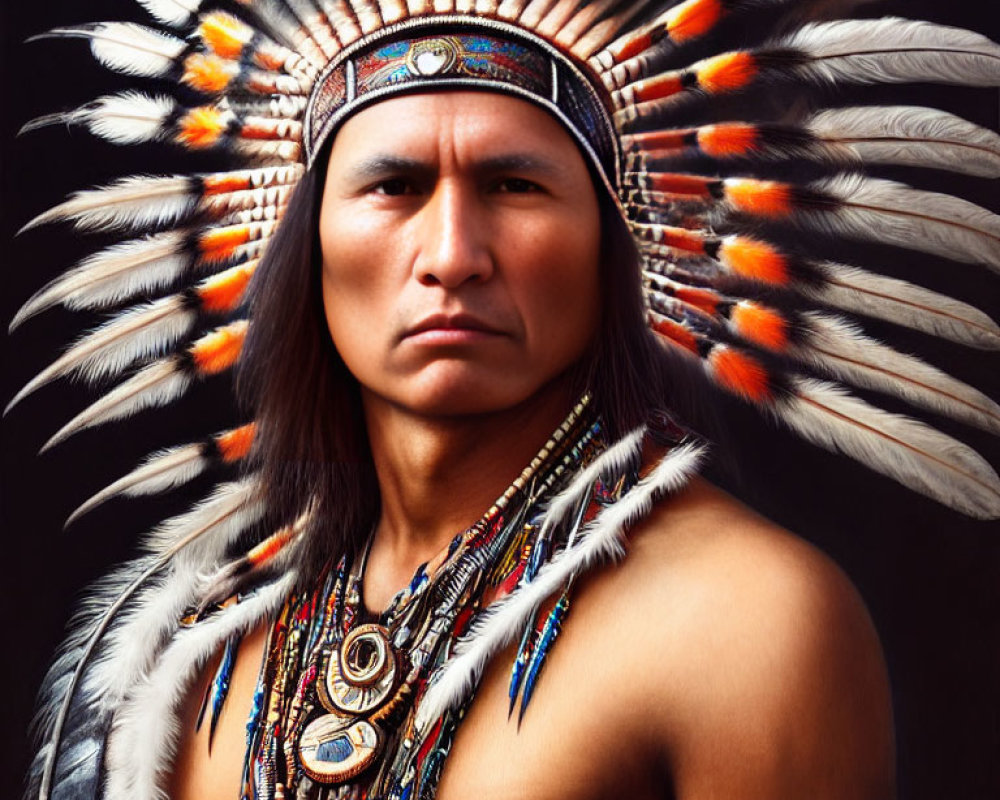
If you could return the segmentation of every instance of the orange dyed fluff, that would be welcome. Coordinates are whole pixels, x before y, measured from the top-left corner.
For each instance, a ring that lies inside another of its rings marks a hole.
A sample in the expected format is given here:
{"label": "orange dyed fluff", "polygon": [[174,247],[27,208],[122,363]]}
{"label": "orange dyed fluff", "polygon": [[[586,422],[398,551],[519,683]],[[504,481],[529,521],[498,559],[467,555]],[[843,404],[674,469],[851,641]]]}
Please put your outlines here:
{"label": "orange dyed fluff", "polygon": [[191,348],[191,354],[199,373],[209,375],[218,373],[232,366],[238,358],[242,348],[248,327],[247,320],[242,320],[215,330],[198,340]]}
{"label": "orange dyed fluff", "polygon": [[679,324],[668,319],[661,319],[654,320],[651,327],[655,332],[665,337],[668,341],[685,349],[693,353],[697,353],[697,343],[695,338],[691,332]]}
{"label": "orange dyed fluff", "polygon": [[184,116],[178,124],[179,129],[177,137],[180,142],[194,148],[205,148],[213,146],[225,132],[227,128],[227,124],[222,114],[218,111],[209,107],[200,107],[191,110]]}
{"label": "orange dyed fluff", "polygon": [[673,194],[690,195],[701,197],[709,197],[708,187],[710,183],[715,182],[714,179],[708,179],[698,176],[667,173],[659,173],[648,176],[646,180],[652,189]]}
{"label": "orange dyed fluff", "polygon": [[215,443],[224,462],[229,463],[240,460],[248,454],[253,443],[256,431],[256,423],[249,423],[216,436]]}
{"label": "orange dyed fluff", "polygon": [[780,351],[784,349],[788,342],[788,329],[787,322],[780,314],[773,310],[749,301],[742,301],[734,307],[730,316],[731,321],[741,335],[745,338],[771,350]]}
{"label": "orange dyed fluff", "polygon": [[718,345],[709,354],[708,361],[716,380],[722,387],[739,396],[754,402],[766,401],[771,394],[766,370],[754,359],[724,345]]}
{"label": "orange dyed fluff", "polygon": [[720,55],[704,60],[697,70],[697,79],[700,87],[710,93],[718,93],[737,90],[746,86],[757,76],[758,70],[754,56],[748,51],[737,51]]}
{"label": "orange dyed fluff", "polygon": [[700,149],[708,155],[715,157],[730,157],[743,155],[751,151],[756,145],[758,138],[758,131],[754,125],[742,123],[726,123],[722,124],[705,126],[698,131],[697,138]]}
{"label": "orange dyed fluff", "polygon": [[254,260],[246,264],[231,268],[204,281],[196,290],[203,309],[212,313],[222,313],[230,311],[235,308],[242,298],[258,261]]}
{"label": "orange dyed fluff", "polygon": [[772,217],[786,217],[791,211],[791,198],[789,185],[779,182],[748,179],[730,179],[725,182],[725,192],[728,202],[738,210],[759,216]]}
{"label": "orange dyed fluff", "polygon": [[195,53],[185,59],[182,79],[184,83],[199,91],[209,94],[216,94],[222,92],[237,73],[238,69],[234,63],[215,56],[199,53]]}
{"label": "orange dyed fluff", "polygon": [[208,48],[218,55],[228,59],[238,59],[241,55],[243,47],[252,37],[252,31],[236,18],[226,13],[215,11],[203,17],[199,29],[199,34]]}
{"label": "orange dyed fluff", "polygon": [[722,7],[719,0],[689,0],[670,10],[667,16],[667,27],[671,39],[679,43],[692,38],[703,35],[714,27],[722,15]]}
{"label": "orange dyed fluff", "polygon": [[742,276],[767,283],[783,285],[788,282],[788,265],[784,256],[767,243],[744,237],[734,237],[723,242],[719,252],[719,258],[733,271]]}
{"label": "orange dyed fluff", "polygon": [[251,236],[251,228],[246,225],[238,225],[205,232],[201,237],[199,243],[202,259],[208,262],[215,262],[222,261],[231,256],[234,249],[250,240]]}

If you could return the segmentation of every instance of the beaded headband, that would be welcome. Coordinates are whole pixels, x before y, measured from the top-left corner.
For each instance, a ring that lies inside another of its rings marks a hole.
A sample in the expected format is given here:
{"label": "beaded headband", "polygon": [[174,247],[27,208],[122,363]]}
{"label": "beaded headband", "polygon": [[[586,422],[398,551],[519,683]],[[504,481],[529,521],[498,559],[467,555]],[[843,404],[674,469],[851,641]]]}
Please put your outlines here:
{"label": "beaded headband", "polygon": [[442,15],[434,17],[413,19],[387,27],[350,45],[334,58],[316,80],[304,114],[303,144],[307,168],[311,166],[322,146],[346,119],[366,106],[403,93],[461,89],[493,91],[508,94],[536,104],[556,117],[573,137],[614,198],[620,183],[620,158],[617,136],[609,110],[609,94],[567,55],[543,39],[523,29],[500,21],[459,15]]}

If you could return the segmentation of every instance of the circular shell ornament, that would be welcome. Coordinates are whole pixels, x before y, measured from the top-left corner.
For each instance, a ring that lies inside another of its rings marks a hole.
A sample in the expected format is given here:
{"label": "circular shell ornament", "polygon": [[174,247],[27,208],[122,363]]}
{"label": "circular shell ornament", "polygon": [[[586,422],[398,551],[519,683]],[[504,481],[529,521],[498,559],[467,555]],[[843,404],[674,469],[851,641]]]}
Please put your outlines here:
{"label": "circular shell ornament", "polygon": [[394,686],[397,673],[396,659],[390,643],[388,631],[382,626],[370,624],[357,627],[345,637],[340,647],[330,651],[324,679],[319,682],[319,697],[324,706],[331,712],[361,715],[373,710],[388,699]]}
{"label": "circular shell ornament", "polygon": [[298,750],[301,767],[311,779],[325,784],[343,782],[351,779],[368,767],[375,758],[381,746],[381,739],[378,729],[366,720],[362,719],[352,722],[337,714],[326,714],[314,720],[306,726],[301,735]]}

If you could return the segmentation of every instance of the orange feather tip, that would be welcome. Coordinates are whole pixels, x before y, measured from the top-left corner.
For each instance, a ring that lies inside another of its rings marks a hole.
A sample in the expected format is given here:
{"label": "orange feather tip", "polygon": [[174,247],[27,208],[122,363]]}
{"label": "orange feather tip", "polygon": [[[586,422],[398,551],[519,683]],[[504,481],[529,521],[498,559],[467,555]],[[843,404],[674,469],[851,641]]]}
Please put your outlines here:
{"label": "orange feather tip", "polygon": [[785,285],[789,280],[789,266],[787,258],[772,246],[764,242],[746,237],[731,237],[721,242],[718,252],[718,259],[738,275],[745,278],[770,284]]}
{"label": "orange feather tip", "polygon": [[739,90],[751,83],[759,74],[759,69],[754,55],[747,51],[735,51],[712,57],[703,61],[697,66],[696,73],[698,84],[705,92],[715,94]]}
{"label": "orange feather tip", "polygon": [[237,225],[204,232],[199,238],[198,247],[202,260],[209,263],[215,263],[224,261],[232,256],[236,248],[250,241],[253,239],[251,225]]}
{"label": "orange feather tip", "polygon": [[281,552],[297,533],[297,526],[291,525],[281,529],[256,546],[247,553],[246,559],[252,567],[256,568],[268,562]]}
{"label": "orange feather tip", "polygon": [[716,345],[707,356],[707,363],[716,382],[724,389],[746,400],[757,403],[766,402],[772,397],[769,374],[766,369],[757,361],[746,354],[724,345]]}
{"label": "orange feather tip", "polygon": [[673,320],[657,316],[652,321],[652,329],[672,343],[694,354],[698,354],[698,346],[696,338],[689,330]]}
{"label": "orange feather tip", "polygon": [[187,112],[177,124],[178,131],[176,137],[179,142],[191,148],[200,149],[214,146],[226,132],[228,128],[228,123],[223,113],[211,107],[198,107]]}
{"label": "orange feather tip", "polygon": [[685,85],[682,73],[672,72],[636,83],[632,88],[632,99],[635,104],[668,98],[685,90]]}
{"label": "orange feather tip", "polygon": [[229,368],[238,360],[248,328],[247,320],[241,320],[211,332],[194,343],[191,348],[190,354],[198,373],[204,375],[214,375]]}
{"label": "orange feather tip", "polygon": [[698,129],[696,137],[699,149],[707,155],[718,158],[730,158],[746,155],[752,152],[759,146],[760,136],[759,128],[751,124],[741,123],[723,123],[725,124],[709,125]]}
{"label": "orange feather tip", "polygon": [[791,213],[793,206],[791,189],[788,184],[778,182],[749,179],[727,179],[724,184],[726,200],[735,210],[757,216],[770,217],[783,217]]}
{"label": "orange feather tip", "polygon": [[667,14],[666,27],[671,39],[678,44],[703,35],[710,31],[718,22],[725,12],[720,0],[690,0],[671,9]]}
{"label": "orange feather tip", "polygon": [[674,292],[675,297],[683,302],[695,307],[709,314],[715,314],[720,298],[717,293],[708,289],[679,285]]}
{"label": "orange feather tip", "polygon": [[216,436],[214,443],[223,462],[232,463],[243,459],[250,452],[256,432],[256,423],[249,423]]}
{"label": "orange feather tip", "polygon": [[783,351],[788,344],[790,331],[788,320],[775,310],[750,301],[741,301],[732,308],[729,319],[736,331],[746,339],[773,351]]}
{"label": "orange feather tip", "polygon": [[643,181],[650,189],[670,194],[693,196],[701,198],[711,198],[711,187],[719,182],[715,179],[709,179],[698,176],[666,173],[655,173],[644,177]]}
{"label": "orange feather tip", "polygon": [[195,291],[205,312],[220,314],[234,310],[242,300],[257,263],[256,259],[245,264],[231,268],[202,282]]}
{"label": "orange feather tip", "polygon": [[234,16],[220,11],[214,11],[202,17],[198,30],[198,34],[208,49],[225,59],[236,60],[241,56],[243,48],[252,38],[253,31]]}
{"label": "orange feather tip", "polygon": [[239,73],[239,67],[237,63],[212,54],[194,53],[184,60],[184,71],[182,75],[182,81],[193,89],[206,94],[217,94],[222,92]]}
{"label": "orange feather tip", "polygon": [[213,195],[245,190],[249,189],[253,187],[250,177],[246,175],[224,174],[217,176],[208,176],[202,179],[203,190],[205,195]]}

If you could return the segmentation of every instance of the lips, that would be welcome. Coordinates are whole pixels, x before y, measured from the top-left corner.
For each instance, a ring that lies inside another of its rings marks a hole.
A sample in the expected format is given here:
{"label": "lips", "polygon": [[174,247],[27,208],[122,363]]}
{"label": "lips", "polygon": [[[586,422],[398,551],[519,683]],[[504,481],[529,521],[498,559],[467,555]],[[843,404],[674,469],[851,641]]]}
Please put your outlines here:
{"label": "lips", "polygon": [[440,331],[443,335],[460,335],[465,332],[471,335],[477,334],[484,335],[503,335],[503,331],[481,319],[469,314],[434,314],[425,318],[404,332],[402,339],[424,336],[425,337]]}

